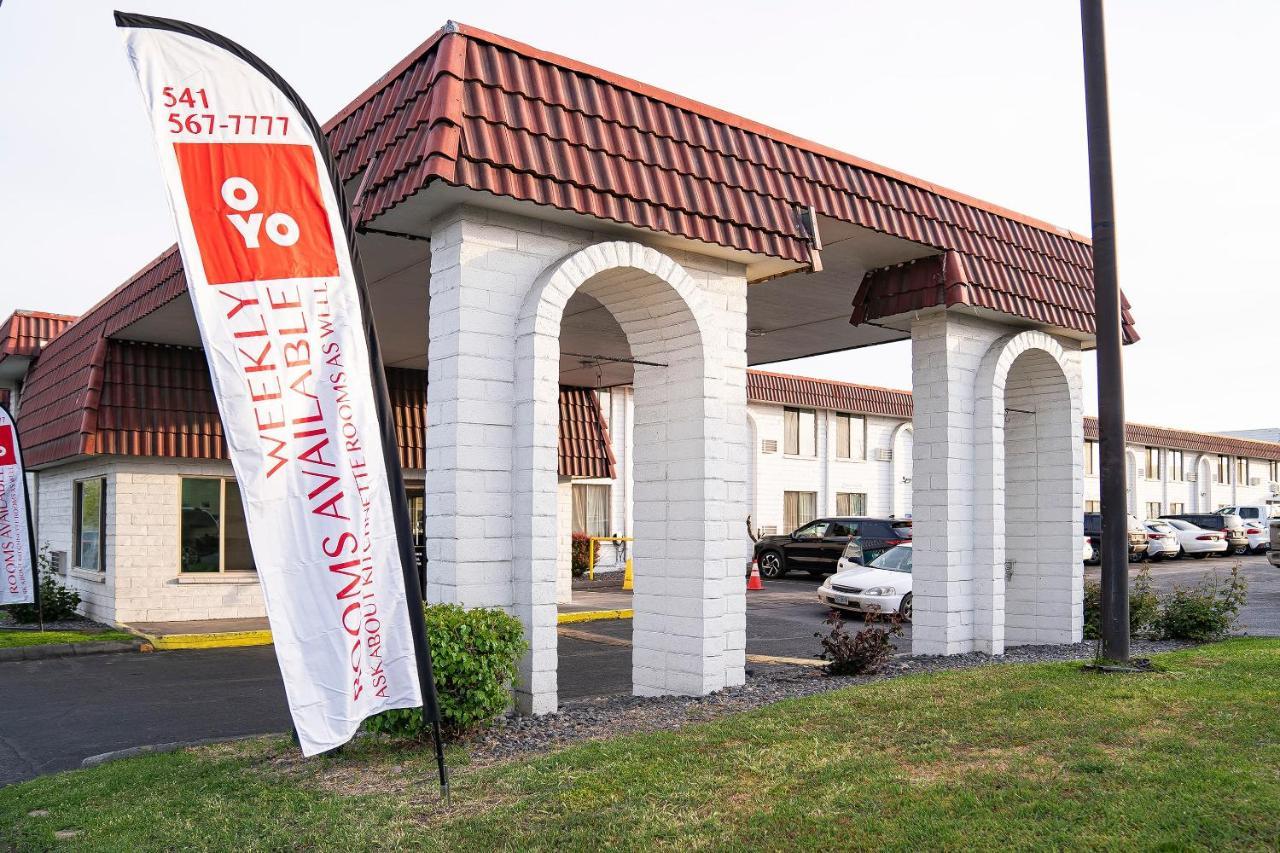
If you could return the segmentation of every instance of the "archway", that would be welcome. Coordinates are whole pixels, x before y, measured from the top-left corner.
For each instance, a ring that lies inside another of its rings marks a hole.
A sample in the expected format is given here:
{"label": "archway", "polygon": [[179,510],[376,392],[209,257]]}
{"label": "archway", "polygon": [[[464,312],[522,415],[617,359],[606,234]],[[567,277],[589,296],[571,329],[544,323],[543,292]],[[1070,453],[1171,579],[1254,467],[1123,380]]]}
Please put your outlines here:
{"label": "archway", "polygon": [[1197,507],[1199,512],[1212,512],[1214,508],[1213,495],[1213,469],[1208,456],[1201,456],[1198,465],[1197,486],[1198,498]]}
{"label": "archway", "polygon": [[745,353],[727,352],[725,342],[735,330],[745,342],[744,329],[730,329],[681,265],[656,250],[635,243],[617,242],[592,245],[555,263],[539,277],[525,299],[516,325],[515,432],[512,474],[514,608],[524,623],[531,648],[523,663],[518,691],[522,709],[539,714],[556,708],[555,554],[556,429],[561,325],[568,299],[580,291],[608,310],[625,333],[634,363],[633,548],[634,565],[632,682],[636,695],[701,694],[743,682],[745,675],[745,603],[742,585],[723,583],[732,572],[740,575],[746,451],[746,421],[728,414],[745,405],[745,382],[732,380],[732,372],[745,370]]}
{"label": "archway", "polygon": [[1079,641],[1082,630],[1083,573],[1080,558],[1083,447],[1078,362],[1070,360],[1061,345],[1046,333],[1030,331],[1002,338],[990,347],[976,376],[975,445],[977,482],[974,593],[975,649],[1001,654],[1006,644],[1047,644]]}
{"label": "archway", "polygon": [[891,438],[890,490],[891,502],[890,511],[893,516],[902,517],[912,514],[912,484],[914,465],[914,431],[911,423],[904,423],[896,427]]}

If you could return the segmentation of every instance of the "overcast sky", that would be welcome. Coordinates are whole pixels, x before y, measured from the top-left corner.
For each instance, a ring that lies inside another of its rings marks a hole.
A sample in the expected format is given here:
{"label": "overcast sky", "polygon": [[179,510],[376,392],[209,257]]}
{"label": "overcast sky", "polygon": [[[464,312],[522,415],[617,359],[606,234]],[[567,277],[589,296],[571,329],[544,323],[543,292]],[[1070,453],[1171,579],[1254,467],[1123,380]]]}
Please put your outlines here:
{"label": "overcast sky", "polygon": [[[189,20],[225,34],[262,56],[293,84],[323,121],[452,17],[659,86],[1083,233],[1090,231],[1078,10],[1074,0],[934,2],[702,2],[650,0],[641,3],[395,2],[391,0],[138,0],[129,10]],[[1125,349],[1129,420],[1210,430],[1279,426],[1280,298],[1275,250],[1280,224],[1279,2],[1112,0],[1107,9],[1121,283],[1133,305],[1143,342]],[[95,0],[6,0],[0,8],[0,317],[19,307],[79,314],[174,241],[174,232],[135,84],[111,17],[112,3]],[[780,369],[855,382],[910,387],[907,343],[781,364]],[[1096,411],[1092,357],[1085,379],[1089,412]]]}

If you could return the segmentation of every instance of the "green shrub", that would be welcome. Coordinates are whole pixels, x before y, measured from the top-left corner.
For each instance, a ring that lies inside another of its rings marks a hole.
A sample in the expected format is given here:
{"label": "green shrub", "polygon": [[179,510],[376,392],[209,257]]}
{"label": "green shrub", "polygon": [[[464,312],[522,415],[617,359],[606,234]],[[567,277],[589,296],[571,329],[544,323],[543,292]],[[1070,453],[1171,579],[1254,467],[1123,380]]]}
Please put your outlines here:
{"label": "green shrub", "polygon": [[[515,683],[517,662],[526,649],[522,626],[518,619],[498,609],[466,609],[452,604],[435,604],[424,607],[444,730],[452,735],[464,734],[492,721],[504,711],[510,700],[508,686]],[[423,733],[421,709],[402,709],[381,714],[366,721],[366,729],[395,736],[414,737]]]}
{"label": "green shrub", "polygon": [[580,577],[586,575],[589,569],[590,551],[590,538],[587,534],[575,532],[572,536],[572,556],[571,569],[573,577]]}
{"label": "green shrub", "polygon": [[[45,623],[78,618],[76,610],[81,601],[80,595],[74,590],[62,585],[56,578],[48,551],[48,544],[42,545],[37,557],[37,574],[39,578],[40,607]],[[34,604],[17,604],[4,608],[17,623],[24,624],[34,624],[40,622],[40,614]]]}
{"label": "green shrub", "polygon": [[[1151,634],[1159,613],[1160,599],[1154,589],[1149,568],[1144,566],[1135,577],[1129,593],[1129,616],[1131,636],[1142,636]],[[1095,640],[1101,636],[1101,592],[1099,583],[1090,581],[1084,584],[1084,639]]]}
{"label": "green shrub", "polygon": [[1207,576],[1195,588],[1176,587],[1165,598],[1155,623],[1158,634],[1165,639],[1182,639],[1202,642],[1220,639],[1228,635],[1236,623],[1236,618],[1247,599],[1247,582],[1240,574],[1240,566],[1236,564],[1225,583],[1215,577]]}

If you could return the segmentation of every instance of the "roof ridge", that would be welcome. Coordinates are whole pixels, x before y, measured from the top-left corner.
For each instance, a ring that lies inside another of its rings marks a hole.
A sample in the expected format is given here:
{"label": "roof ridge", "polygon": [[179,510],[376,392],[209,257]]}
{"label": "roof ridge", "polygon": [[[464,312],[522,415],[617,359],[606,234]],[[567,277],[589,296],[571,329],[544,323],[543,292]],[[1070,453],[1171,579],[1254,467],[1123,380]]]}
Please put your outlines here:
{"label": "roof ridge", "polygon": [[911,395],[911,390],[841,381],[817,377],[748,368],[748,374],[767,376],[816,382],[835,386]]}
{"label": "roof ridge", "polygon": [[[1280,442],[1263,439],[1257,439],[1228,435],[1222,433],[1206,432],[1178,427],[1172,427],[1134,421],[1126,421],[1126,427],[1140,427],[1165,432],[1176,432],[1232,442],[1261,445],[1269,449],[1280,448]],[[1085,420],[1097,421],[1098,417],[1094,415],[1086,415]]]}

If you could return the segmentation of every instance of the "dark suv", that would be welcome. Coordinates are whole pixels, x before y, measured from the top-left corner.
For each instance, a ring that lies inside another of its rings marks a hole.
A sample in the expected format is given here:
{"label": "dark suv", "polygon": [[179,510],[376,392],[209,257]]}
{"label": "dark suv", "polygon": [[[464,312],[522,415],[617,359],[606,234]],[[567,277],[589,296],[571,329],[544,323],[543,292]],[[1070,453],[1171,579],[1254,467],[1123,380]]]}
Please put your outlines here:
{"label": "dark suv", "polygon": [[1159,517],[1166,519],[1179,519],[1207,530],[1223,532],[1229,546],[1222,556],[1245,553],[1248,549],[1248,539],[1243,520],[1239,515],[1212,513],[1165,514]]}
{"label": "dark suv", "polygon": [[764,577],[778,578],[793,570],[806,571],[815,577],[836,570],[837,563],[849,542],[854,541],[860,546],[865,564],[892,547],[911,540],[911,519],[856,517],[828,517],[807,523],[790,534],[763,537],[755,543],[754,556]]}
{"label": "dark suv", "polygon": [[[1128,515],[1128,530],[1129,558],[1130,562],[1139,561],[1145,556],[1148,549],[1147,533],[1143,525],[1133,515]],[[1100,563],[1102,551],[1101,538],[1102,532],[1101,513],[1085,513],[1083,520],[1083,534],[1089,541],[1094,554],[1093,562]]]}

